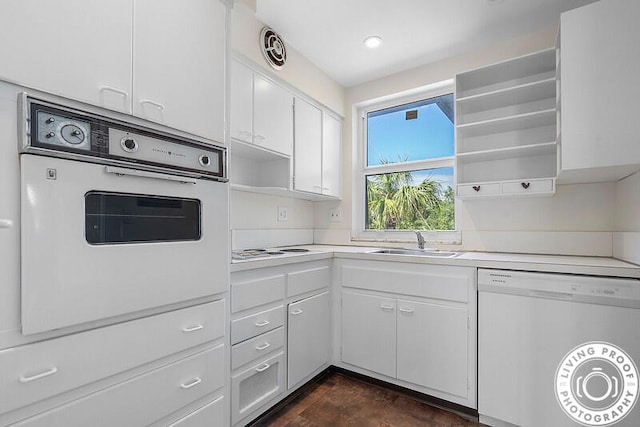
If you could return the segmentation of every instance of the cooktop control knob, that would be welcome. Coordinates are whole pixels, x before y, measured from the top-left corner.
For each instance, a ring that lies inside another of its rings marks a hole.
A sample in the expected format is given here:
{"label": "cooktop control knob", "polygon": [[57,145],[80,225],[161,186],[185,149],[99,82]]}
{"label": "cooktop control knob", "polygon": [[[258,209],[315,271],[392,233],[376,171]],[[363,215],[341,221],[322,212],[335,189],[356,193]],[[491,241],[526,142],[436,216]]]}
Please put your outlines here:
{"label": "cooktop control knob", "polygon": [[124,136],[121,141],[121,147],[122,147],[124,151],[132,153],[137,151],[138,147],[138,143],[133,138]]}
{"label": "cooktop control knob", "polygon": [[202,166],[209,166],[211,162],[209,155],[203,154],[199,156],[199,161]]}

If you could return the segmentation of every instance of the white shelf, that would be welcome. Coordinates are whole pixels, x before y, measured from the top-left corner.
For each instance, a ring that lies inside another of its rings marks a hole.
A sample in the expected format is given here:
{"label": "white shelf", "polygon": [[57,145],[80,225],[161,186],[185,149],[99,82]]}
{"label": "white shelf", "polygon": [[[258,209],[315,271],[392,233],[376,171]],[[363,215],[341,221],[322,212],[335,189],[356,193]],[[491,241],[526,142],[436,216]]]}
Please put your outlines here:
{"label": "white shelf", "polygon": [[293,198],[311,201],[317,201],[338,200],[339,198],[331,196],[302,192],[293,190],[283,187],[268,187],[248,185],[243,184],[231,183],[230,186],[231,190],[271,195],[272,196]]}
{"label": "white shelf", "polygon": [[471,137],[490,134],[500,133],[552,125],[556,122],[556,108],[544,110],[481,121],[462,124],[457,126],[458,134],[459,137]]}
{"label": "white shelf", "polygon": [[[550,49],[456,75],[456,105],[457,195],[461,197],[479,198],[483,197],[551,194],[555,193],[555,176],[557,172],[557,108],[556,53],[554,49]],[[476,189],[480,184],[482,191]]]}
{"label": "white shelf", "polygon": [[464,164],[474,162],[483,162],[493,160],[500,160],[517,157],[527,157],[554,154],[557,148],[557,143],[555,141],[544,143],[510,147],[468,152],[462,153],[458,153],[458,164]]}
{"label": "white shelf", "polygon": [[486,93],[555,77],[556,52],[554,48],[500,62],[489,66],[463,73],[457,76],[456,83],[456,92],[459,99],[482,93]]}
{"label": "white shelf", "polygon": [[456,107],[460,118],[466,123],[465,116],[475,113],[489,110],[493,110],[515,105],[533,103],[538,101],[551,100],[555,100],[556,96],[556,83],[555,78],[551,77],[546,79],[509,88],[479,94],[457,99],[457,103]]}
{"label": "white shelf", "polygon": [[268,150],[253,144],[236,140],[232,138],[230,142],[230,147],[229,152],[231,156],[236,156],[254,160],[257,161],[270,161],[282,159],[289,159],[290,156],[285,155]]}

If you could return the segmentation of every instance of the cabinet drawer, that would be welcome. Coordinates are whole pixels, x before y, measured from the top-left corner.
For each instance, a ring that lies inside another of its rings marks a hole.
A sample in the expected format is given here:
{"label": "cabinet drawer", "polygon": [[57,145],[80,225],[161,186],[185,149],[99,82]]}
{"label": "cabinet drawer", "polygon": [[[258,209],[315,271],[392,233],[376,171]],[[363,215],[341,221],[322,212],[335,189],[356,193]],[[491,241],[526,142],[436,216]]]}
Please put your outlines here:
{"label": "cabinet drawer", "polygon": [[231,366],[233,370],[280,348],[284,345],[284,328],[282,327],[260,335],[244,342],[234,345],[231,352]]}
{"label": "cabinet drawer", "polygon": [[453,301],[467,302],[473,278],[474,269],[467,267],[460,267],[412,264],[397,262],[387,262],[383,263],[364,261],[357,262],[352,261],[348,264],[342,266],[342,286],[384,292],[389,292],[407,295]]}
{"label": "cabinet drawer", "polygon": [[483,184],[466,184],[457,186],[458,196],[475,196],[498,195],[501,193],[501,183],[485,183]]}
{"label": "cabinet drawer", "polygon": [[285,378],[284,353],[282,352],[252,366],[246,370],[233,377],[231,381],[232,395],[232,424],[234,424],[271,399],[285,391]]}
{"label": "cabinet drawer", "polygon": [[120,426],[141,426],[149,424],[224,386],[224,345],[220,345],[126,381],[18,423],[17,426],[34,427],[58,427],[81,426],[103,427]]}
{"label": "cabinet drawer", "polygon": [[0,351],[0,414],[106,377],[223,336],[225,315],[224,300],[214,302],[58,338]]}
{"label": "cabinet drawer", "polygon": [[316,268],[295,272],[289,273],[288,278],[288,286],[287,295],[292,296],[301,294],[315,290],[325,288],[329,286],[331,278],[330,275],[330,269],[327,265],[323,267]]}
{"label": "cabinet drawer", "polygon": [[236,283],[232,283],[231,288],[231,310],[233,313],[279,300],[283,299],[285,294],[285,274]]}
{"label": "cabinet drawer", "polygon": [[283,305],[267,310],[241,318],[231,321],[231,334],[232,344],[235,344],[263,333],[279,327],[284,324],[284,307]]}
{"label": "cabinet drawer", "polygon": [[[229,424],[226,420],[227,409],[225,405],[226,400],[223,395],[213,401],[171,424],[167,427],[194,427],[217,426],[223,426]],[[159,427],[162,424],[158,424]]]}
{"label": "cabinet drawer", "polygon": [[550,193],[554,192],[554,179],[544,179],[542,180],[511,181],[502,183],[502,188],[503,194],[516,194],[539,193]]}

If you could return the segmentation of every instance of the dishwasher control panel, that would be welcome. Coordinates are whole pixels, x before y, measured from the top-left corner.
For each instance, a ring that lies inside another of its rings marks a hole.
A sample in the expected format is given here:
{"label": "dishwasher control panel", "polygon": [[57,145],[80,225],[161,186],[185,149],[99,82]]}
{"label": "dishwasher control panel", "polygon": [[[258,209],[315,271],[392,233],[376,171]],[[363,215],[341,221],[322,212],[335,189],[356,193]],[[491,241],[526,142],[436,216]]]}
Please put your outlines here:
{"label": "dishwasher control panel", "polygon": [[478,273],[478,289],[481,291],[518,294],[537,297],[543,297],[565,299],[579,298],[583,297],[593,301],[597,300],[602,302],[627,301],[622,305],[640,306],[640,280],[632,279],[551,273],[528,272],[505,270],[487,269],[479,268]]}

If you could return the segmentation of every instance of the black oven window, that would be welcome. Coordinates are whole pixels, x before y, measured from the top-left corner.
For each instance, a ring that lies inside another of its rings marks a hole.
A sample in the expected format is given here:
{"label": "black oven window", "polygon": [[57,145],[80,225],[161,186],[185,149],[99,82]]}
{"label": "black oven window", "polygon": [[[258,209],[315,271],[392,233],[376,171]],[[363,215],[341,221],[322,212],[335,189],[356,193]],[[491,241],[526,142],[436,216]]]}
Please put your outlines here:
{"label": "black oven window", "polygon": [[199,200],[145,195],[98,192],[88,192],[85,196],[85,232],[87,242],[91,244],[117,244],[151,242],[188,241],[199,240],[201,236],[201,205]]}

